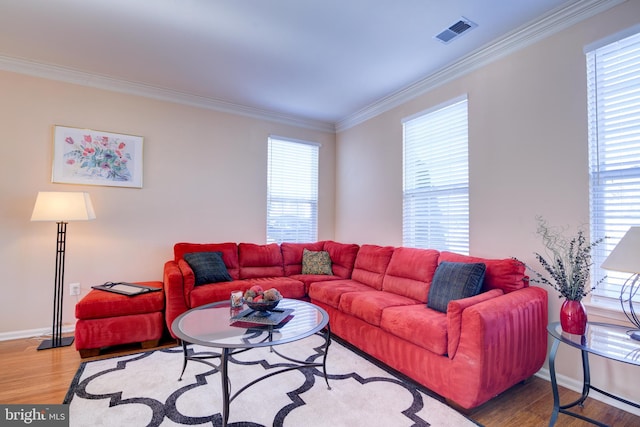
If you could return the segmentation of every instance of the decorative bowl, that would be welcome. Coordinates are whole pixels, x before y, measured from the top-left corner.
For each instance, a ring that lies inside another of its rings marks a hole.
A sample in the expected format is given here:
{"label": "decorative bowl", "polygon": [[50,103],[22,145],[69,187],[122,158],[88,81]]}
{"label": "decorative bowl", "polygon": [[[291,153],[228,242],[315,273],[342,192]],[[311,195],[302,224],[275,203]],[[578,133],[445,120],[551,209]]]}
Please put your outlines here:
{"label": "decorative bowl", "polygon": [[271,301],[253,302],[245,301],[248,307],[254,310],[262,312],[270,311],[274,309],[278,304],[281,300],[274,300],[276,301]]}

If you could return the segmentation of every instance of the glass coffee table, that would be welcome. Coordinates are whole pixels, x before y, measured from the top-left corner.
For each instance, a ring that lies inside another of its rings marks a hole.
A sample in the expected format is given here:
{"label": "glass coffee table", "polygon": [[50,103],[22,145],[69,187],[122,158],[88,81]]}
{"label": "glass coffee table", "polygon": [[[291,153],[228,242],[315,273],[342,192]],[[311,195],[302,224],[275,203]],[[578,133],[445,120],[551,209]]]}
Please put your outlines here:
{"label": "glass coffee table", "polygon": [[[234,322],[231,317],[247,310],[246,306],[239,308],[231,308],[229,302],[219,302],[198,307],[190,310],[177,317],[172,324],[172,330],[182,343],[184,360],[180,381],[189,361],[198,361],[219,370],[221,376],[223,405],[222,415],[223,427],[228,424],[230,404],[238,395],[251,386],[263,380],[284,372],[311,367],[322,367],[327,388],[330,389],[326,371],[326,360],[329,346],[331,342],[328,312],[323,309],[308,302],[290,299],[282,299],[276,308],[281,313],[287,309],[286,317],[278,324],[261,323],[248,322],[243,319]],[[230,355],[241,353],[258,347],[271,347],[271,351],[294,365],[270,373],[252,381],[232,394],[230,388],[228,362]],[[289,358],[279,352],[273,347],[302,339],[323,331],[325,341],[322,362],[308,362]],[[189,355],[188,344],[193,344],[220,349],[219,353],[193,354]],[[219,363],[214,363],[209,359],[219,359]],[[262,322],[259,317],[249,317]],[[253,316],[259,313],[249,313]]]}

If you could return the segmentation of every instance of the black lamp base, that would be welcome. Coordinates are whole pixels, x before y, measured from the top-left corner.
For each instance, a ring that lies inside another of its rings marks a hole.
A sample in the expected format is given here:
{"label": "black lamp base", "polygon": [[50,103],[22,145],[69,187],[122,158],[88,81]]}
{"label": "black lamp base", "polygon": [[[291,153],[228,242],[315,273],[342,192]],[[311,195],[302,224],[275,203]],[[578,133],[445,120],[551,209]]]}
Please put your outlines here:
{"label": "black lamp base", "polygon": [[70,346],[74,341],[74,337],[62,337],[61,339],[57,340],[48,339],[41,342],[37,349],[38,350],[42,350],[63,347]]}

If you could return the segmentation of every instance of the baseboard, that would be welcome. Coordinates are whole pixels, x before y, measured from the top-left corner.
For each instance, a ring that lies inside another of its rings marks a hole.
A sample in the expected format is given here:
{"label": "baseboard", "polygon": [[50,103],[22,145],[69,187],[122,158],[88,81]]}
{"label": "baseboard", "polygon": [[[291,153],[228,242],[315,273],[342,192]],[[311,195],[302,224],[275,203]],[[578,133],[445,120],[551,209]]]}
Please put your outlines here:
{"label": "baseboard", "polygon": [[[617,408],[635,415],[640,416],[640,409],[626,404],[601,394],[594,390],[590,390],[589,397],[595,399],[613,407]],[[583,383],[582,382],[560,374],[556,374],[556,378],[558,385],[574,391],[580,393],[582,392]],[[534,375],[550,382],[550,373],[548,368],[543,368]],[[627,398],[626,398],[626,400],[632,400]]]}
{"label": "baseboard", "polygon": [[[5,341],[18,339],[31,338],[40,338],[38,337],[46,338],[51,336],[52,331],[51,326],[47,328],[43,328],[17,331],[4,332],[0,333],[0,341]],[[62,329],[62,333],[67,333],[75,331],[75,324],[71,324],[69,325],[63,325]]]}

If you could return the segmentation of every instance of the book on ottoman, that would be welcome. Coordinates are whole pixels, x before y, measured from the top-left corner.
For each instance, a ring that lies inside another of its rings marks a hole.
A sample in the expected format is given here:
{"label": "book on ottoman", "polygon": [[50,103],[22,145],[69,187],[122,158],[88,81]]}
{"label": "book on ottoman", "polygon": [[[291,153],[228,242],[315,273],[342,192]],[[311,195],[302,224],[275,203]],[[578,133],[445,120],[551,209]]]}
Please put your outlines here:
{"label": "book on ottoman", "polygon": [[107,282],[101,285],[92,286],[93,289],[116,293],[129,296],[133,296],[163,290],[160,288],[125,282]]}

